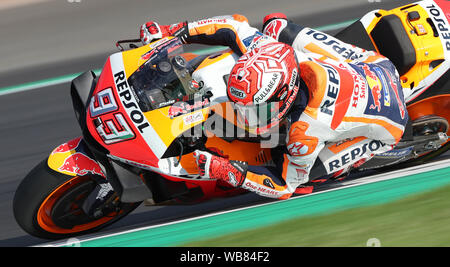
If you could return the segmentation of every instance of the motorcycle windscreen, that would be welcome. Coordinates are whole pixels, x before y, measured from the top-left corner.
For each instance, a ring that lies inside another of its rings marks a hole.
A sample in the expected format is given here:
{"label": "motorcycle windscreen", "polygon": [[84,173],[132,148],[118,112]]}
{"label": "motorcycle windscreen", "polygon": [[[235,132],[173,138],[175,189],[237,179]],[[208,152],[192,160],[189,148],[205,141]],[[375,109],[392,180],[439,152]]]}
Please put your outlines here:
{"label": "motorcycle windscreen", "polygon": [[192,78],[191,75],[195,68],[198,64],[198,60],[189,58],[189,53],[184,53],[184,47],[178,40],[166,46],[167,47],[155,54],[156,56],[148,61],[129,77],[128,81],[134,90],[138,99],[141,110],[145,112],[167,106],[179,101],[183,101],[186,97],[195,93],[198,91]]}

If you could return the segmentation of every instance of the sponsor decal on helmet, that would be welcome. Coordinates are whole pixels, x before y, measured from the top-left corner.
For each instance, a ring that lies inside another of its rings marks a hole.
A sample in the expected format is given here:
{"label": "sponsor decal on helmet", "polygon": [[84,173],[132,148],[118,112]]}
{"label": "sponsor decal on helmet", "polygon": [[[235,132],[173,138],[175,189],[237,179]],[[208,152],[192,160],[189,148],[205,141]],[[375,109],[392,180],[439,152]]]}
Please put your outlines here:
{"label": "sponsor decal on helmet", "polygon": [[296,69],[293,69],[293,70],[289,84],[289,90],[292,90],[296,84],[298,73]]}
{"label": "sponsor decal on helmet", "polygon": [[245,92],[234,87],[230,87],[230,94],[236,97],[237,98],[241,99],[245,99],[247,96],[247,94]]}
{"label": "sponsor decal on helmet", "polygon": [[268,83],[267,87],[260,89],[254,96],[254,103],[257,104],[262,103],[268,100],[272,95],[277,88],[279,84],[282,77],[280,73],[274,72]]}

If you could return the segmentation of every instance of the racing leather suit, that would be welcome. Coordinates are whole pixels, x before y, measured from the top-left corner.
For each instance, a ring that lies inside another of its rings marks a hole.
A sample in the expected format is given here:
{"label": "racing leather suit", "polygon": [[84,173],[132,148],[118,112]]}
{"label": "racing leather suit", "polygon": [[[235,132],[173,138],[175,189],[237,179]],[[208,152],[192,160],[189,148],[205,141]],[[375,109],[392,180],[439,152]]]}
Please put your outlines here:
{"label": "racing leather suit", "polygon": [[[325,33],[309,28],[297,25],[284,19],[274,19],[266,23],[262,33],[249,25],[247,19],[239,14],[212,18],[188,23],[177,24],[178,30],[174,35],[179,36],[184,42],[228,46],[239,55],[268,42],[283,42],[294,47],[300,70],[301,84],[296,103],[290,113],[290,127],[285,149],[276,160],[277,167],[247,166],[242,187],[264,196],[282,199],[290,198],[298,186],[304,184],[314,177],[335,173],[349,168],[367,160],[377,154],[391,150],[400,140],[404,132],[408,117],[398,73],[393,64],[386,58],[375,52],[365,50],[343,42]],[[310,173],[314,165],[315,173]]]}

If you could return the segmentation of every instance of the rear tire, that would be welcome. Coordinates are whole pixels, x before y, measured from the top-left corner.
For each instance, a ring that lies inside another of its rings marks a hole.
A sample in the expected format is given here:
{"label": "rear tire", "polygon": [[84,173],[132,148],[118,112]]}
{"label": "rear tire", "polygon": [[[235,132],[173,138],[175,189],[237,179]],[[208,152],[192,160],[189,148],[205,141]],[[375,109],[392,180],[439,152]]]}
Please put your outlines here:
{"label": "rear tire", "polygon": [[96,182],[92,177],[86,176],[69,176],[55,171],[49,168],[46,159],[32,169],[20,184],[16,191],[13,202],[13,209],[15,218],[20,227],[31,235],[45,239],[61,239],[97,231],[115,222],[124,217],[138,207],[141,203],[122,204],[120,211],[111,213],[106,216],[95,219],[89,217],[81,211],[80,205],[95,186]]}
{"label": "rear tire", "polygon": [[[447,133],[449,128],[449,123],[446,119],[439,116],[433,115],[427,115],[419,118],[413,121],[413,135],[420,135],[435,134],[440,132]],[[436,150],[419,155],[417,158],[414,158],[396,165],[386,167],[387,170],[394,168],[404,168],[411,167],[427,163],[433,160],[439,156],[450,150],[450,141],[443,144]]]}

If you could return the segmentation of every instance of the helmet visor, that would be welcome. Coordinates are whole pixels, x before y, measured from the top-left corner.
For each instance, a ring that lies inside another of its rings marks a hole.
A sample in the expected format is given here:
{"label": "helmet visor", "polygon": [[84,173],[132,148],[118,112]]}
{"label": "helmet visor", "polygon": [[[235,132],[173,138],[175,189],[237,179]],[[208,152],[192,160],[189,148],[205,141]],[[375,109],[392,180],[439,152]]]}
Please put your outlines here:
{"label": "helmet visor", "polygon": [[279,123],[280,106],[280,102],[267,102],[262,104],[250,105],[243,105],[237,102],[235,105],[237,112],[238,118],[238,122],[244,125],[250,130],[256,130],[256,132],[260,132],[260,129],[264,129],[269,128],[275,123]]}

